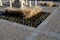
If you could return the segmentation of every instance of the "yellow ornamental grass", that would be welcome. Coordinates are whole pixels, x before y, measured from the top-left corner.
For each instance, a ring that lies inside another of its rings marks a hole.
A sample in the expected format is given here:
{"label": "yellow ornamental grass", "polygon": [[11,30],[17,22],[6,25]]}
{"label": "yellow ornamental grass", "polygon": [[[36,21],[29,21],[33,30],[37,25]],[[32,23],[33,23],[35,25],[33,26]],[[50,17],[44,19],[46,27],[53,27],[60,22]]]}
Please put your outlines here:
{"label": "yellow ornamental grass", "polygon": [[[7,11],[8,13],[14,14],[15,12],[17,12],[17,14],[24,15],[24,18],[30,18],[35,15],[42,11],[42,7],[39,6],[31,7],[31,8],[6,8],[5,11]],[[14,12],[14,13],[13,12]]]}
{"label": "yellow ornamental grass", "polygon": [[26,18],[30,18],[35,15],[42,11],[42,8],[38,6],[34,6],[36,7],[32,8],[28,11],[28,15],[26,15]]}
{"label": "yellow ornamental grass", "polygon": [[12,7],[9,7],[5,8],[5,11],[12,12],[13,11],[17,11],[19,9]]}
{"label": "yellow ornamental grass", "polygon": [[46,2],[46,6],[47,4],[50,8],[51,7],[55,4],[52,2]]}
{"label": "yellow ornamental grass", "polygon": [[40,4],[45,4],[45,2],[41,1],[40,0]]}
{"label": "yellow ornamental grass", "polygon": [[20,14],[22,12],[25,17],[23,18],[28,18],[26,16],[30,14],[30,12],[31,8],[20,8],[19,11]]}
{"label": "yellow ornamental grass", "polygon": [[24,10],[24,7],[21,11],[24,13],[25,17],[26,18],[30,18],[35,15],[42,11],[42,7],[38,6],[34,6],[36,7],[26,8]]}

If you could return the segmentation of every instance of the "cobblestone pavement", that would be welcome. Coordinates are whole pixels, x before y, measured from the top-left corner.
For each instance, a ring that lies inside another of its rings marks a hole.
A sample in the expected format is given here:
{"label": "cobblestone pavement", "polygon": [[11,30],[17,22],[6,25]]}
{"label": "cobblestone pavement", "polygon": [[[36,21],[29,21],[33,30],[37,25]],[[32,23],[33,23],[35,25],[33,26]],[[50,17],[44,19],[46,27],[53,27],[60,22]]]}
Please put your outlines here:
{"label": "cobblestone pavement", "polygon": [[44,27],[45,29],[50,31],[51,32],[60,33],[60,8],[59,8],[56,13],[52,16],[52,19],[51,17],[47,25]]}
{"label": "cobblestone pavement", "polygon": [[0,19],[0,40],[24,40],[26,36],[27,37],[32,31],[33,33],[34,28],[28,27],[15,23],[10,22],[5,20]]}

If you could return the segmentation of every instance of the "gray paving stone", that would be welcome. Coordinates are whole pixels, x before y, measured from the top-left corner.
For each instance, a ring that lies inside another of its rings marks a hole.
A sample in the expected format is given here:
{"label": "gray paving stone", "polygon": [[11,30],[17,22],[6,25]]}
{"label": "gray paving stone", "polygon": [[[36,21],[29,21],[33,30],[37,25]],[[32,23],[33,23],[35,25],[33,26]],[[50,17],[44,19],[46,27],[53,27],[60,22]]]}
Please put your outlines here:
{"label": "gray paving stone", "polygon": [[43,34],[39,34],[39,37],[38,35],[36,40],[60,40],[60,39],[53,37],[47,37],[47,36]]}
{"label": "gray paving stone", "polygon": [[34,28],[29,27],[25,26],[15,23],[10,22],[5,20],[0,19],[0,40],[24,40],[25,38],[25,37],[29,36],[32,31],[33,33]]}
{"label": "gray paving stone", "polygon": [[50,19],[48,23],[44,28],[47,30],[50,30],[48,31],[53,32],[60,33],[60,7],[58,11],[57,9],[57,11]]}

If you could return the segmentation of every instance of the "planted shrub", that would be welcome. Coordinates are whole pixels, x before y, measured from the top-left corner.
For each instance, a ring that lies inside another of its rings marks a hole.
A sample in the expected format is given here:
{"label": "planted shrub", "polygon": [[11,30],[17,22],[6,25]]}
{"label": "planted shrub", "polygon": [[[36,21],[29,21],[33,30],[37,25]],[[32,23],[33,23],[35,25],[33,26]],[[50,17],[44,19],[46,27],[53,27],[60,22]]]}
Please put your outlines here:
{"label": "planted shrub", "polygon": [[30,18],[35,15],[42,11],[42,7],[37,6],[32,8],[28,11],[27,11],[25,19],[26,18]]}
{"label": "planted shrub", "polygon": [[20,9],[16,8],[7,8],[5,9],[5,13],[10,15],[23,17],[26,18],[30,18],[35,15],[42,11],[42,7],[36,6],[32,8],[18,8]]}
{"label": "planted shrub", "polygon": [[52,7],[56,7],[59,6],[53,3],[55,2],[41,2],[40,5],[45,6]]}
{"label": "planted shrub", "polygon": [[46,2],[46,6],[47,4],[50,8],[51,7],[55,4],[52,2]]}

